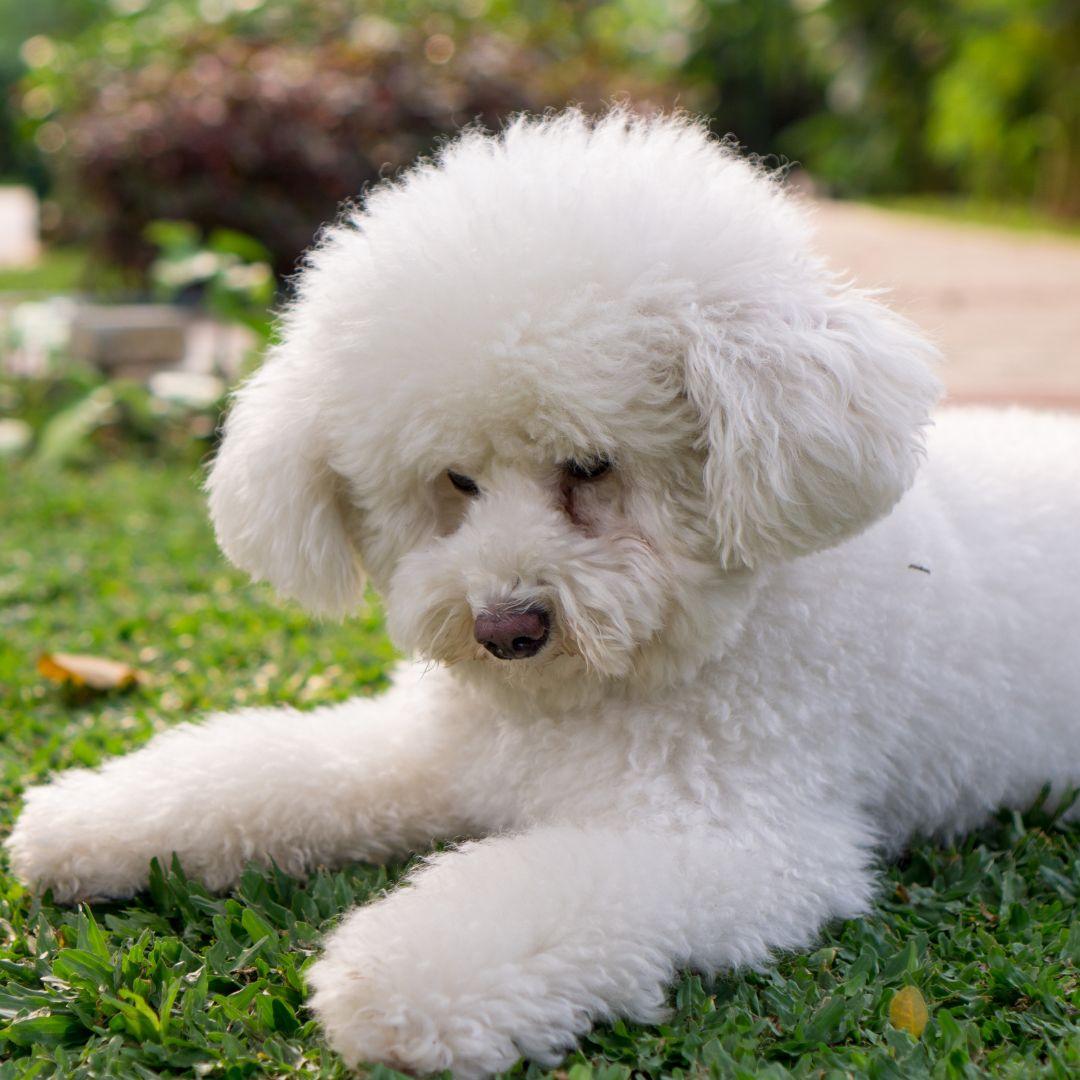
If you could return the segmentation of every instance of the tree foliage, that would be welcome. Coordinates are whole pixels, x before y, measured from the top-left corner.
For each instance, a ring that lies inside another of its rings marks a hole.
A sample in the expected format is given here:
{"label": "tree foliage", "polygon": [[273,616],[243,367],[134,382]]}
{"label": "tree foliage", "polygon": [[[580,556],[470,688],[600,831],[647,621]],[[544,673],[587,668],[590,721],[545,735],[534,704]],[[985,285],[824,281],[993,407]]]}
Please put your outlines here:
{"label": "tree foliage", "polygon": [[775,135],[776,148],[800,159],[842,193],[955,191],[985,198],[1031,200],[1059,213],[1080,213],[1080,7],[1072,0],[910,0],[902,5],[866,0],[825,0],[819,5],[787,4],[823,90],[821,105]]}
{"label": "tree foliage", "polygon": [[13,97],[17,118],[0,113],[0,170],[45,182],[36,171],[43,156],[69,217],[114,262],[145,269],[152,257],[143,226],[161,218],[191,220],[207,231],[223,227],[250,233],[269,247],[276,270],[286,272],[319,224],[365,185],[429,151],[442,136],[474,120],[496,125],[515,109],[540,109],[576,101],[594,107],[623,94],[646,107],[676,103],[710,114],[718,133],[733,133],[753,152],[799,161],[831,191],[843,195],[954,192],[992,199],[1030,201],[1057,213],[1080,214],[1080,6],[1073,0],[762,0],[319,0],[39,0],[0,0],[0,83],[24,72]]}

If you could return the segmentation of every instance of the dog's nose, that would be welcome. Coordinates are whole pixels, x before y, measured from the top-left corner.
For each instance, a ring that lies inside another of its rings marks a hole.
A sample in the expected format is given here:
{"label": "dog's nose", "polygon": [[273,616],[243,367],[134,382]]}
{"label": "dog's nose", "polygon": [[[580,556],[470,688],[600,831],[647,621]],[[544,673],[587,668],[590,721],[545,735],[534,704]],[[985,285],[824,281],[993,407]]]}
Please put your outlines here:
{"label": "dog's nose", "polygon": [[510,660],[531,657],[537,654],[547,642],[550,626],[550,617],[543,608],[533,607],[522,612],[486,613],[480,615],[475,619],[474,634],[477,641],[493,655],[500,659]]}

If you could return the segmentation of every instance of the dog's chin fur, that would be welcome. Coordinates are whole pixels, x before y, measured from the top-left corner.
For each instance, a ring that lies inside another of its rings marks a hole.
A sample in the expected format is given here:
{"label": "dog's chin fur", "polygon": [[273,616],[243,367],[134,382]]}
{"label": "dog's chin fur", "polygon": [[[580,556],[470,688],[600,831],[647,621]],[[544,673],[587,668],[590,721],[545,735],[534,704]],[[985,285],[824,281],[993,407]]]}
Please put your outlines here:
{"label": "dog's chin fur", "polygon": [[[1080,519],[1080,422],[1018,414],[943,414],[925,447],[938,386],[934,349],[915,328],[828,271],[810,251],[807,220],[777,182],[687,119],[568,114],[516,121],[498,138],[471,131],[349,213],[314,248],[267,362],[237,393],[207,488],[220,545],[238,565],[319,613],[348,615],[370,581],[385,599],[391,636],[424,664],[398,672],[387,694],[306,715],[260,710],[183,726],[94,773],[76,771],[32,792],[8,844],[15,872],[61,899],[127,895],[145,885],[148,861],[178,853],[188,873],[225,888],[252,858],[288,869],[401,856],[441,838],[487,837],[436,856],[401,889],[344,919],[310,973],[315,1014],[344,1058],[472,1077],[509,1068],[521,1054],[552,1063],[597,1019],[662,1017],[666,983],[681,964],[711,972],[808,945],[824,922],[864,911],[874,890],[873,851],[898,848],[914,832],[958,832],[1003,804],[1022,807],[1048,781],[1056,794],[1080,780],[1076,521]],[[550,636],[532,658],[497,660],[478,641],[503,614]]]}

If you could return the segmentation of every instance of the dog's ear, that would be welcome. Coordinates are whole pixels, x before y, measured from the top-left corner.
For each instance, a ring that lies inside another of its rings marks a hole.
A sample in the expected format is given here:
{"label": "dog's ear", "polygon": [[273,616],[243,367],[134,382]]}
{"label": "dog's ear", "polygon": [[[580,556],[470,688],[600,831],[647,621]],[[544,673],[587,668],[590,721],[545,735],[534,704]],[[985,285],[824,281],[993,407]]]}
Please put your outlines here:
{"label": "dog's ear", "polygon": [[303,367],[280,346],[237,394],[225,424],[223,441],[207,480],[210,511],[219,545],[233,563],[316,613],[341,616],[353,609],[362,597],[364,577],[349,529],[350,514],[343,480],[330,469],[320,417],[321,411]]}
{"label": "dog's ear", "polygon": [[818,550],[848,538],[888,512],[912,482],[922,451],[930,411],[940,396],[940,385],[933,372],[936,351],[912,325],[866,295],[848,290],[820,294],[815,304],[797,305],[790,295],[752,312],[693,312],[686,361],[685,391],[700,414],[706,447],[705,484],[723,564],[734,568]]}

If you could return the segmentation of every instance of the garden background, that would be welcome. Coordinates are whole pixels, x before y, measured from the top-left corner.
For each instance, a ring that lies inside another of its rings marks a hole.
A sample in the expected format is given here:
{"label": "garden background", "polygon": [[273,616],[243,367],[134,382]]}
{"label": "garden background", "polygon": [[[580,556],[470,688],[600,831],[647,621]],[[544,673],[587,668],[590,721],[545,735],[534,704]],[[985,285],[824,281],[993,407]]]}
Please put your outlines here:
{"label": "garden background", "polygon": [[[199,487],[229,385],[255,365],[299,254],[340,205],[476,118],[494,127],[513,110],[627,99],[643,108],[685,106],[779,167],[815,210],[823,249],[864,284],[882,287],[943,344],[952,398],[1080,407],[1080,6],[1073,0],[522,0],[0,0],[0,836],[17,813],[21,788],[60,767],[95,763],[182,719],[243,704],[318,705],[378,690],[391,657],[376,601],[344,626],[314,622],[229,569],[214,548]],[[1080,930],[1076,918],[1080,832],[1035,806],[953,846],[922,842],[882,875],[882,899],[872,917],[834,927],[812,955],[784,958],[775,970],[706,983],[687,975],[674,987],[669,1025],[598,1029],[557,1075],[575,1080],[639,1076],[1074,1076],[1080,1074]],[[254,868],[234,894],[214,898],[167,866],[138,901],[68,911],[25,894],[0,861],[0,1077],[344,1076],[303,1008],[303,970],[322,932],[352,903],[381,891],[403,871],[356,866],[298,881]],[[133,685],[96,692],[62,663],[38,665],[43,653],[105,656],[139,672]],[[891,1008],[896,992],[915,986],[930,1009],[924,1031]]]}

